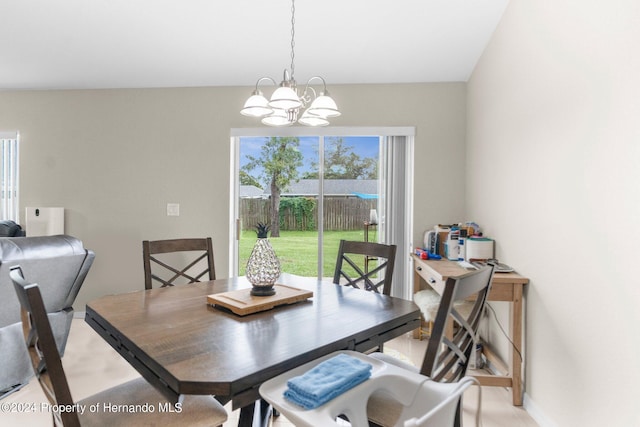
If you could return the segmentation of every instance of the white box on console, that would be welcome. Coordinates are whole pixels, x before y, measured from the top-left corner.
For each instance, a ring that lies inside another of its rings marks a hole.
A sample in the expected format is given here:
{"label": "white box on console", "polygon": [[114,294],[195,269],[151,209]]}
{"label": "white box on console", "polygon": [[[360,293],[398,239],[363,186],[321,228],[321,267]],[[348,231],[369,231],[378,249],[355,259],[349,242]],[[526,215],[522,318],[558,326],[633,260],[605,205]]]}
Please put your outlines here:
{"label": "white box on console", "polygon": [[466,244],[466,255],[465,260],[485,260],[494,258],[494,240],[489,238],[483,237],[476,238],[472,237],[467,239]]}

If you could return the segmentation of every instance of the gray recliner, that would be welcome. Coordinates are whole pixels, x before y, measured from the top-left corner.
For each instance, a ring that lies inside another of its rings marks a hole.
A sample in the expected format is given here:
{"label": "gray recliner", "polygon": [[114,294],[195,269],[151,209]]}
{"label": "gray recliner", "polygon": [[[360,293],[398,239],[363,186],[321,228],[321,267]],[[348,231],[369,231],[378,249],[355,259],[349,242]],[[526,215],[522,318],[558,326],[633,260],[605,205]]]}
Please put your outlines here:
{"label": "gray recliner", "polygon": [[0,361],[0,398],[21,387],[34,375],[24,341],[20,316],[20,306],[9,275],[10,266],[21,265],[25,278],[30,282],[39,284],[45,305],[56,340],[60,354],[64,353],[73,315],[72,305],[83,283],[95,257],[93,252],[84,248],[81,241],[73,237],[65,235],[56,236],[0,238]]}

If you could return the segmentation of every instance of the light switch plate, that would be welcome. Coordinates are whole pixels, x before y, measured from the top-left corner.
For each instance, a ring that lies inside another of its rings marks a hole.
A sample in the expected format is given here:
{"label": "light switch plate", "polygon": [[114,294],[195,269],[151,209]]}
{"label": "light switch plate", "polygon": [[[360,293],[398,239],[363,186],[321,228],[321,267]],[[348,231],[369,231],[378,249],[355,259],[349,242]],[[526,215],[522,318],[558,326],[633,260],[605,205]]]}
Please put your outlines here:
{"label": "light switch plate", "polygon": [[167,203],[167,216],[179,216],[180,214],[180,205],[177,203]]}

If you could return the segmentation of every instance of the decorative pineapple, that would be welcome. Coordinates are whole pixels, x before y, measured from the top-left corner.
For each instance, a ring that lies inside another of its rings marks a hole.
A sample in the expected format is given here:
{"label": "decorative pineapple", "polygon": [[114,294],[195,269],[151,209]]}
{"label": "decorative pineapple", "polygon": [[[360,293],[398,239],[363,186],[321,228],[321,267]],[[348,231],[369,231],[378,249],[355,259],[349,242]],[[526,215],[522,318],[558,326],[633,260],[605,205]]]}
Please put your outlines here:
{"label": "decorative pineapple", "polygon": [[280,263],[268,239],[269,225],[262,223],[257,223],[256,230],[258,239],[253,249],[246,266],[246,275],[249,281],[253,286],[251,294],[257,296],[268,296],[276,294],[273,287],[281,272]]}
{"label": "decorative pineapple", "polygon": [[270,226],[266,224],[262,223],[259,222],[255,227],[256,228],[257,238],[259,239],[264,238],[268,238],[268,233],[270,229]]}

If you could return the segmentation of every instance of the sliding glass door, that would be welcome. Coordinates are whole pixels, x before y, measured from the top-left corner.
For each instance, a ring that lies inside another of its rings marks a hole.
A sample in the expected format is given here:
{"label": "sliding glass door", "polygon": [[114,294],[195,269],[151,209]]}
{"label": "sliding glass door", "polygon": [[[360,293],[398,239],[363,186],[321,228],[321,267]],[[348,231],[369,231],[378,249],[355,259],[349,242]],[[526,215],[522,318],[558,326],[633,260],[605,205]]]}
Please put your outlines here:
{"label": "sliding glass door", "polygon": [[[243,275],[246,263],[256,240],[255,227],[259,222],[270,225],[270,240],[285,272],[309,277],[332,278],[340,239],[389,243],[389,235],[407,232],[404,211],[406,204],[399,207],[393,216],[388,215],[392,193],[396,192],[389,179],[398,180],[398,174],[411,173],[411,169],[389,166],[394,160],[392,151],[388,149],[390,141],[387,137],[366,132],[360,135],[352,131],[331,133],[326,127],[321,134],[309,134],[319,129],[294,128],[280,129],[265,129],[236,130],[232,142],[234,149],[233,164],[233,213],[234,223],[231,234],[233,241],[232,274]],[[398,225],[390,226],[389,221],[400,220]],[[396,265],[396,271],[403,271],[403,266]],[[394,196],[394,202],[405,199]]]}
{"label": "sliding glass door", "polygon": [[379,191],[381,184],[379,180],[380,150],[380,138],[376,136],[325,136],[323,145],[322,178],[322,218],[323,232],[321,244],[323,256],[323,277],[333,277],[340,239],[362,241],[366,240],[378,242],[377,219],[374,224],[369,225],[371,214],[379,212]]}
{"label": "sliding glass door", "polygon": [[319,161],[319,137],[315,136],[293,137],[267,136],[239,137],[239,165],[237,178],[239,183],[237,227],[239,233],[237,273],[243,276],[245,266],[256,240],[255,227],[258,223],[266,223],[270,229],[270,241],[281,263],[283,271],[297,275],[314,277],[318,277],[318,252],[319,224],[317,216],[318,210],[318,180],[310,180],[308,176],[317,176]]}

